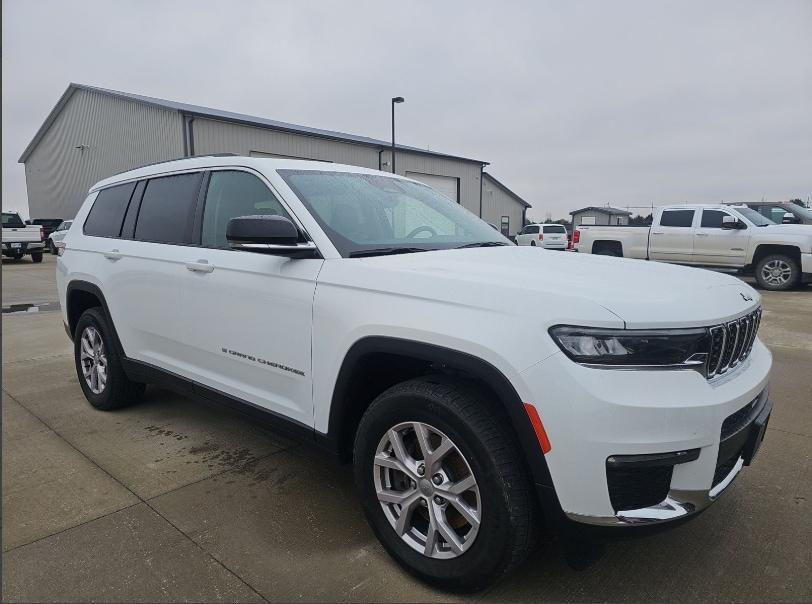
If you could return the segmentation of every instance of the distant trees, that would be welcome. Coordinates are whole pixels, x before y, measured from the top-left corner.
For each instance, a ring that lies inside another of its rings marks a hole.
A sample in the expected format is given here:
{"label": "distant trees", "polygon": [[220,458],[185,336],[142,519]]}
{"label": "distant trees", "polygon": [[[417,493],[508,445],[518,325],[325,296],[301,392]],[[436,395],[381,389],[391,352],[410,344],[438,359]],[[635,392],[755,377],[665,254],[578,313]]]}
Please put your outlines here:
{"label": "distant trees", "polygon": [[653,218],[652,214],[650,212],[647,216],[643,216],[639,215],[630,217],[629,222],[629,226],[649,226],[652,224]]}

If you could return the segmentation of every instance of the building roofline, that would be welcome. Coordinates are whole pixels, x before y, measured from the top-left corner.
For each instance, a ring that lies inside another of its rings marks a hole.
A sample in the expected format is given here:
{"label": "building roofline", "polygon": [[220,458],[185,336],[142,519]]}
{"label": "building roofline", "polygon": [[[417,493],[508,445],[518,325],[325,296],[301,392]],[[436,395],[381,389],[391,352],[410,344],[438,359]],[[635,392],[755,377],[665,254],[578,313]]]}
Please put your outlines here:
{"label": "building roofline", "polygon": [[[201,106],[96,87],[82,84],[70,83],[68,87],[23,152],[18,161],[22,164],[26,161],[55,120],[72,95],[77,90],[84,90],[175,112],[185,116],[196,117],[241,124],[266,129],[367,146],[380,150],[391,149],[391,143],[374,138],[309,127]],[[396,145],[396,150],[423,155],[466,161],[483,165],[489,165],[485,161],[403,145]]]}
{"label": "building roofline", "polygon": [[590,210],[597,211],[608,214],[613,215],[626,215],[630,216],[633,214],[630,212],[610,207],[605,207],[589,206],[584,208],[579,209],[569,212],[570,215],[581,212]]}
{"label": "building roofline", "polygon": [[482,175],[490,180],[505,192],[516,199],[518,201],[526,208],[530,208],[533,206],[521,197],[511,190],[492,175],[487,172],[483,172]]}

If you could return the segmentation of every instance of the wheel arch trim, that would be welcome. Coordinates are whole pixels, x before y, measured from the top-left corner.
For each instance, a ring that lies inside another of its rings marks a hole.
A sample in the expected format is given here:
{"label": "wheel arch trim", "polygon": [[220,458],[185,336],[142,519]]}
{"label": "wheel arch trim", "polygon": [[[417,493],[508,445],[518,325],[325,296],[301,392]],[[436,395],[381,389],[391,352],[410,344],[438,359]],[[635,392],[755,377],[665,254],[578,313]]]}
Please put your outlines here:
{"label": "wheel arch trim", "polygon": [[78,291],[90,294],[99,300],[102,309],[109,323],[109,326],[112,331],[111,335],[118,353],[121,358],[126,356],[108,307],[106,299],[99,286],[90,282],[82,280],[72,280],[67,284],[65,301],[66,305],[66,314],[69,322],[66,327],[69,336],[73,339],[75,333],[76,323],[80,317],[71,318],[71,301],[72,293]]}
{"label": "wheel arch trim", "polygon": [[335,449],[340,452],[344,435],[349,426],[345,423],[352,415],[345,412],[351,403],[347,397],[355,369],[362,358],[374,354],[393,354],[465,372],[481,380],[497,395],[515,433],[534,482],[545,487],[553,488],[551,476],[534,429],[525,410],[524,403],[509,379],[499,369],[489,362],[474,355],[434,344],[386,336],[367,336],[355,342],[345,354],[334,385],[329,416],[327,438]]}

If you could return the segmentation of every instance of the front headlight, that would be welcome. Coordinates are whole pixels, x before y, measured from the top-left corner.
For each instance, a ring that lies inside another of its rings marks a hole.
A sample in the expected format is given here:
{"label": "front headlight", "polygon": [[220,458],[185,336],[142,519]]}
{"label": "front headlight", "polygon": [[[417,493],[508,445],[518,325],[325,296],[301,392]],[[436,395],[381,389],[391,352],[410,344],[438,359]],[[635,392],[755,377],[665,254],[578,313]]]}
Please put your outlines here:
{"label": "front headlight", "polygon": [[663,330],[642,330],[608,329],[560,325],[550,328],[549,332],[555,342],[568,357],[577,363],[594,367],[657,368],[689,368],[704,371],[710,346],[710,340],[707,328]]}

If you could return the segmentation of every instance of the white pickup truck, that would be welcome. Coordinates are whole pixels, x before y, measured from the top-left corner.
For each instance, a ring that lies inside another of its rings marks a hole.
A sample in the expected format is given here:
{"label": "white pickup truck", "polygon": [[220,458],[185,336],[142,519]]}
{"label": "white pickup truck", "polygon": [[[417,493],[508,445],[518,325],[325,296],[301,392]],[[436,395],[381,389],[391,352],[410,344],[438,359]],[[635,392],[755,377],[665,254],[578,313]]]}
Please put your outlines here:
{"label": "white pickup truck", "polygon": [[779,225],[747,207],[715,206],[702,205],[690,206],[681,205],[658,208],[654,211],[652,227],[608,226],[578,226],[573,235],[573,247],[578,252],[710,267],[737,268],[753,274],[761,287],[770,290],[787,290],[812,279],[812,225]]}
{"label": "white pickup truck", "polygon": [[43,228],[39,225],[26,225],[17,213],[2,212],[2,255],[10,258],[21,259],[25,254],[30,254],[34,263],[43,262],[44,238]]}

